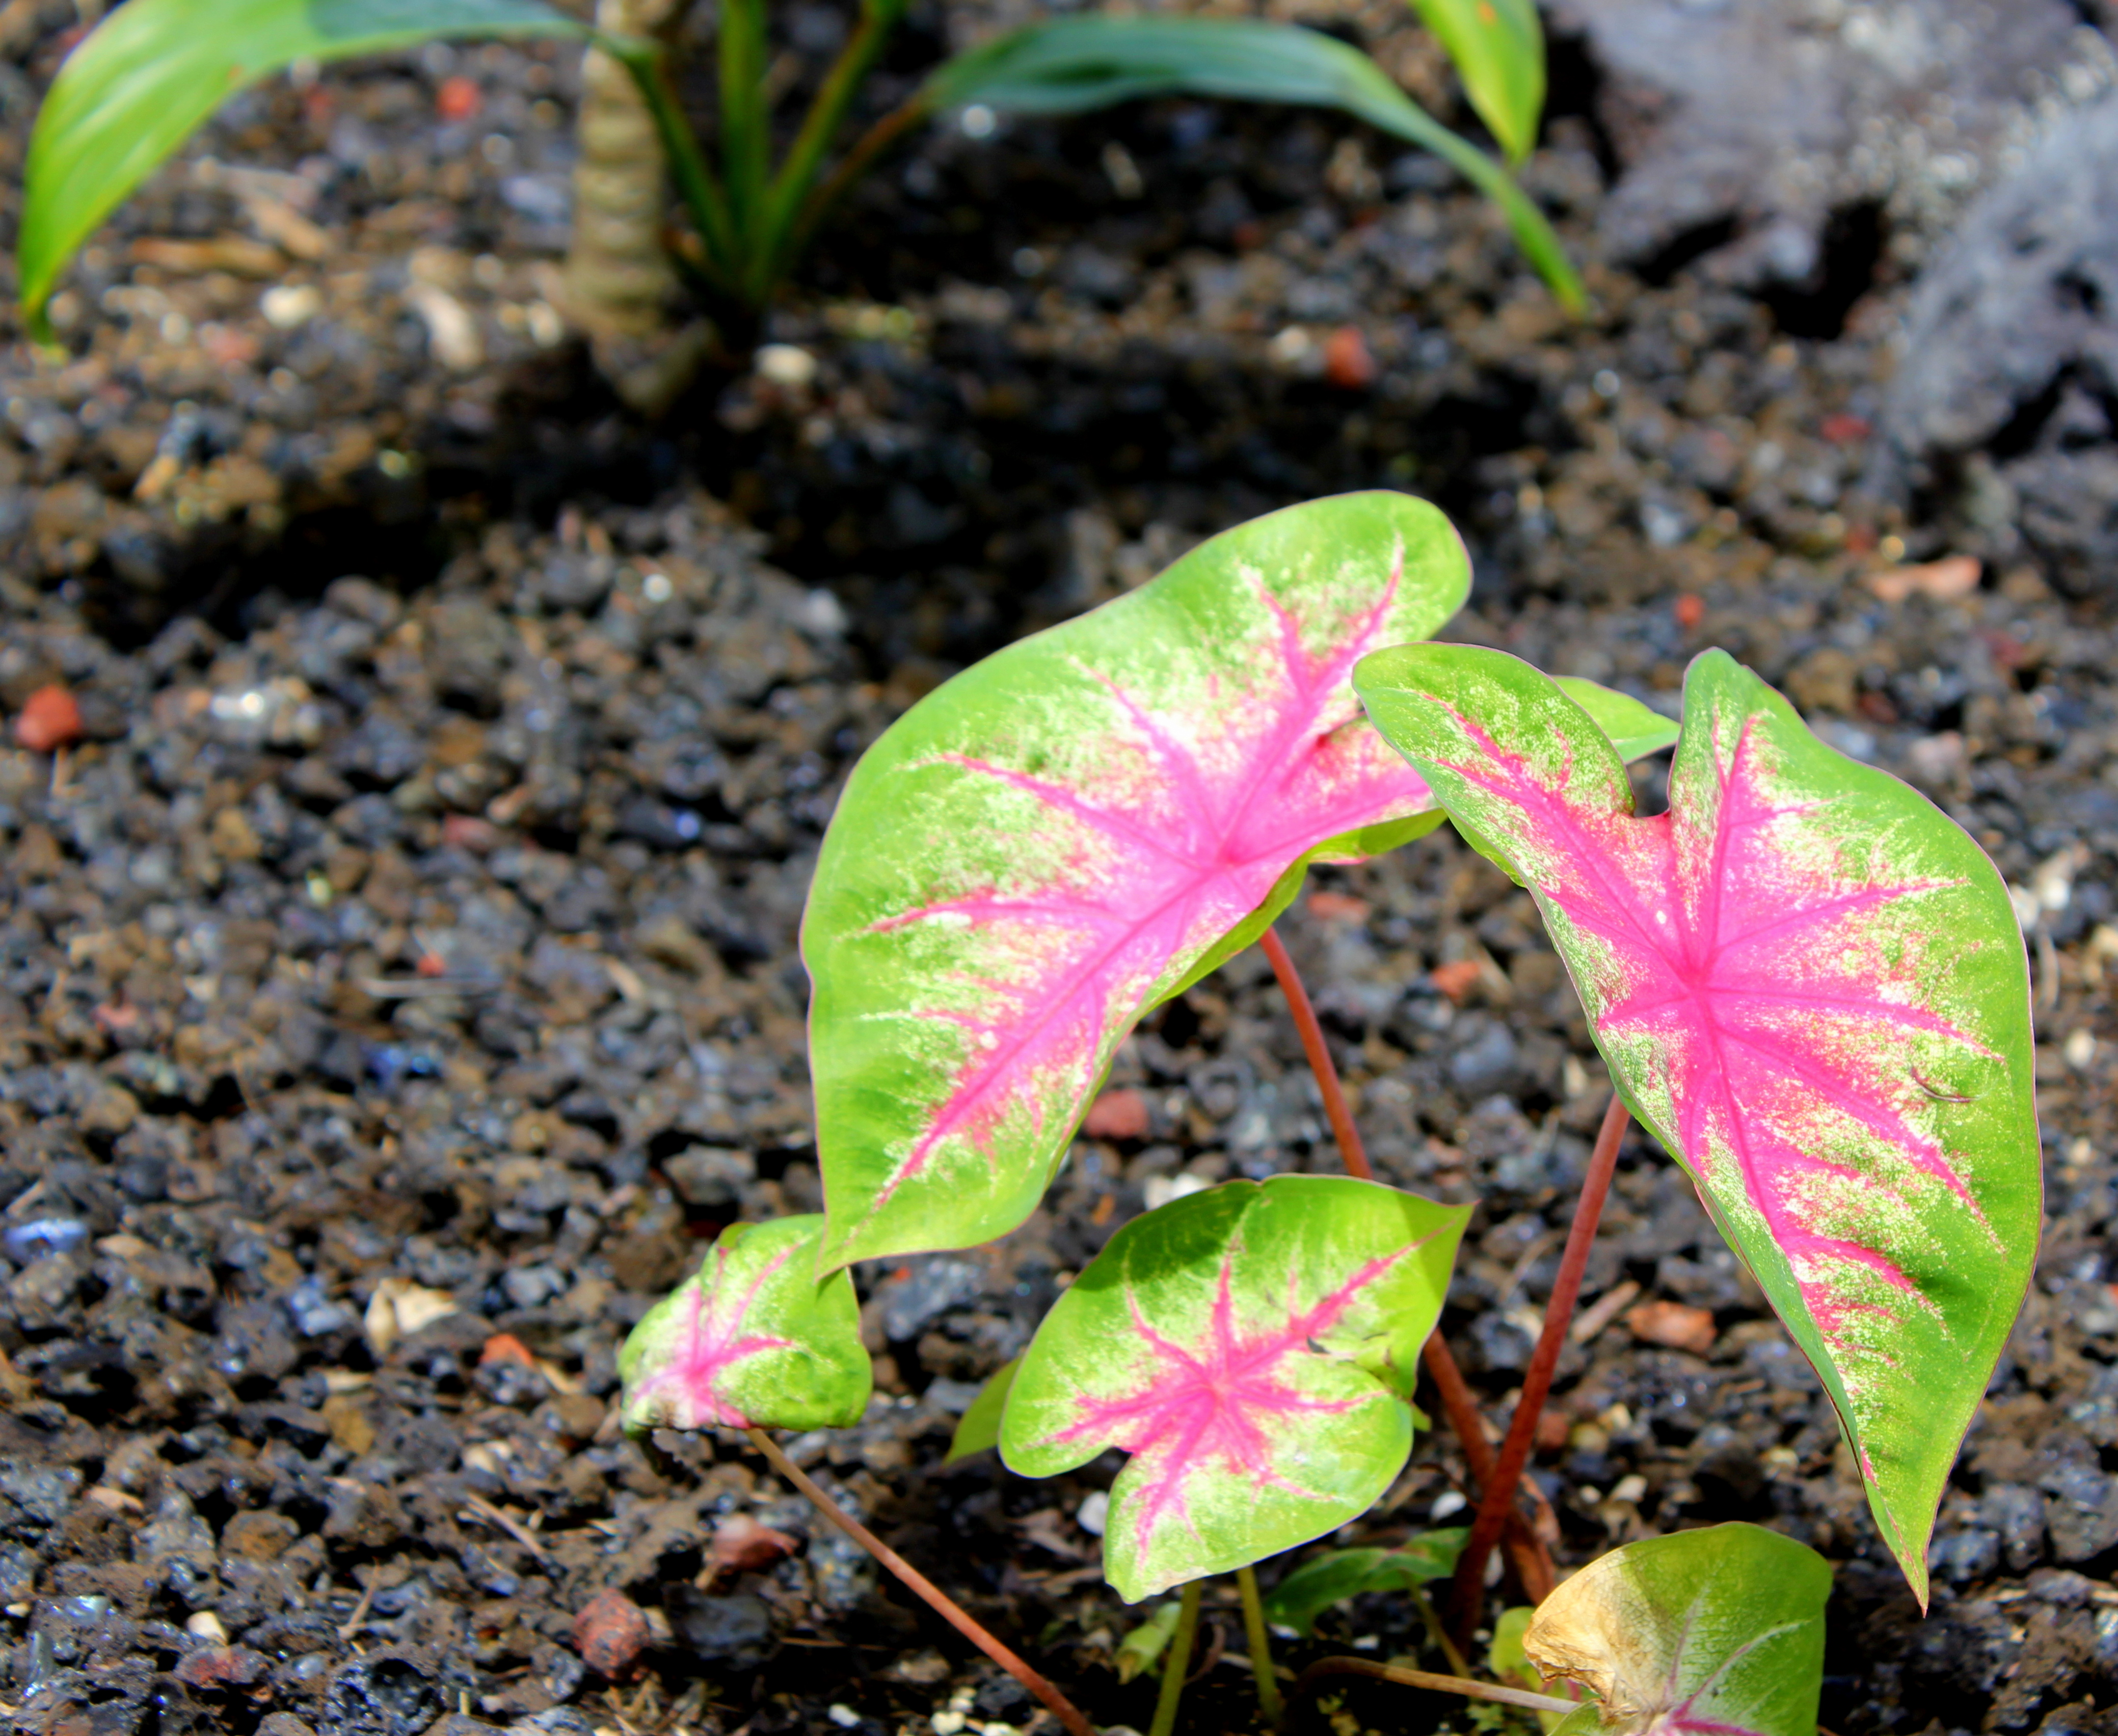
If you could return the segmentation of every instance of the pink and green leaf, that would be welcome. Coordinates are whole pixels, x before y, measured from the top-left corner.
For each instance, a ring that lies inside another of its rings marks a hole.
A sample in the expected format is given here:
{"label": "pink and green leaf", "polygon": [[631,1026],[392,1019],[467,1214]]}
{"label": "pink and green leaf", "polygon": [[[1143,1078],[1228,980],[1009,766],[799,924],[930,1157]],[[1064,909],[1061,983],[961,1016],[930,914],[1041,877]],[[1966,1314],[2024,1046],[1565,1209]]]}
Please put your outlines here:
{"label": "pink and green leaf", "polygon": [[1832,1587],[1829,1567],[1815,1552],[1778,1534],[1749,1524],[1731,1523],[1635,1542],[1601,1558],[1562,1584],[1539,1605],[1522,1638],[1523,1650],[1547,1679],[1577,1682],[1598,1697],[1558,1724],[1560,1736],[1816,1736],[1824,1645],[1824,1609]]}
{"label": "pink and green leaf", "polygon": [[1781,697],[1722,652],[1706,652],[1690,666],[1667,814],[1636,817],[1625,769],[1605,735],[1553,682],[1510,656],[1476,648],[1407,646],[1367,660],[1355,678],[1371,715],[1464,829],[1533,892],[1628,1107],[1690,1173],[1708,1208],[1815,1368],[1837,1409],[1882,1535],[1923,1600],[1926,1546],[1943,1484],[2026,1292],[2042,1207],[2027,961],[2001,877],[1972,839],[1913,789],[1820,743]]}
{"label": "pink and green leaf", "polygon": [[621,1415],[627,1430],[840,1427],[859,1421],[872,1390],[871,1360],[861,1341],[858,1302],[849,1275],[841,1271],[818,1281],[816,1251],[823,1225],[821,1215],[808,1215],[728,1227],[716,1240],[695,1276],[654,1306],[631,1331],[620,1355]]}
{"label": "pink and green leaf", "polygon": [[802,947],[814,982],[811,1049],[827,1206],[826,1263],[978,1243],[1006,1234],[1031,1212],[1124,1035],[1143,1013],[1210,969],[1294,897],[1307,861],[1358,859],[1439,823],[1423,785],[1362,720],[1348,678],[1360,655],[1431,633],[1464,599],[1468,571],[1459,539],[1437,510],[1406,495],[1375,492],[1330,498],[1274,513],[1212,538],[1140,590],[992,655],[922,700],[866,754],[847,785],[822,849],[804,918]]}
{"label": "pink and green leaf", "polygon": [[1001,1457],[1022,1475],[1057,1475],[1116,1447],[1131,1456],[1113,1485],[1105,1535],[1105,1575],[1127,1601],[1256,1561],[1328,1533],[1367,1509],[1402,1469],[1412,1444],[1414,1413],[1408,1400],[1422,1345],[1438,1317],[1468,1208],[1441,1206],[1380,1185],[1342,1178],[1279,1177],[1263,1183],[1233,1183],[1172,1202],[1126,1225],[1064,1294],[1041,1326],[1015,1376],[1001,1423]]}

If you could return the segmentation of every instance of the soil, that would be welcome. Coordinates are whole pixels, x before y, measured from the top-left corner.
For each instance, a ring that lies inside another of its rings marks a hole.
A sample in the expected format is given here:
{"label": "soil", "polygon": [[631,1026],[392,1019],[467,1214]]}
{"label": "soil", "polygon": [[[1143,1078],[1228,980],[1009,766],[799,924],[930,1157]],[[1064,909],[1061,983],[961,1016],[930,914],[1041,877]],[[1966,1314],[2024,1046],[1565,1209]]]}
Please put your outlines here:
{"label": "soil", "polygon": [[[1682,269],[1657,284],[1593,262],[1613,165],[1586,72],[1527,174],[1590,269],[1597,312],[1570,326],[1516,262],[1494,216],[1438,169],[1334,119],[1174,104],[924,141],[863,189],[748,357],[729,357],[663,423],[622,415],[556,322],[546,275],[564,243],[572,70],[557,52],[432,50],[247,95],[96,239],[60,308],[67,354],[0,354],[0,705],[63,683],[86,738],[59,752],[0,751],[0,1720],[37,1733],[361,1736],[1050,1730],[1049,1718],[825,1529],[738,1440],[664,1437],[653,1461],[614,1430],[615,1348],[724,1223],[817,1206],[795,928],[816,849],[847,768],[894,715],[970,658],[1140,582],[1199,536],[1278,504],[1353,485],[1411,488],[1452,512],[1475,552],[1473,603],[1449,631],[1673,706],[1686,657],[1719,643],[1790,692],[1828,738],[1927,789],[1995,854],[2030,925],[2049,1218],[2035,1285],[1942,1508],[1924,1621],[1875,1536],[1825,1400],[1668,1160],[1627,1149],[1535,1469],[1562,1564],[1672,1527],[1748,1517],[1815,1545],[1835,1567],[1823,1723],[1839,1733],[2118,1729],[2118,1290],[2112,1288],[2118,873],[2118,640],[2107,599],[2063,598],[2034,564],[1991,562],[1968,593],[1922,561],[1990,548],[1860,492],[1906,285],[1882,256],[1835,304],[1760,301]],[[1101,1582],[1094,1525],[1111,1463],[1044,1484],[943,1458],[955,1416],[1112,1230],[1183,1182],[1337,1165],[1270,973],[1251,954],[1152,1016],[1119,1059],[1112,1104],[1029,1226],[1001,1244],[858,1273],[880,1391],[860,1428],[791,1442],[791,1453],[1105,1722],[1145,1726],[1154,1686],[1114,1674],[1128,1613]],[[1444,1326],[1496,1425],[1506,1419],[1607,1088],[1579,1010],[1525,897],[1445,833],[1363,868],[1323,873],[1284,922],[1387,1178],[1478,1208]],[[0,12],[0,147],[13,166],[74,12],[20,1]],[[1344,1541],[1402,1539],[1462,1511],[1463,1467],[1445,1430]],[[1233,1592],[1216,1586],[1187,1729],[1253,1727]],[[1345,1607],[1281,1656],[1420,1655],[1424,1631],[1399,1599]],[[1471,1726],[1454,1701],[1357,1685],[1336,1698],[1334,1730]],[[1413,89],[1451,113],[1432,53],[1381,0],[1342,16]],[[886,102],[967,20],[918,12],[876,93]],[[835,15],[797,7],[790,38],[813,57]]]}

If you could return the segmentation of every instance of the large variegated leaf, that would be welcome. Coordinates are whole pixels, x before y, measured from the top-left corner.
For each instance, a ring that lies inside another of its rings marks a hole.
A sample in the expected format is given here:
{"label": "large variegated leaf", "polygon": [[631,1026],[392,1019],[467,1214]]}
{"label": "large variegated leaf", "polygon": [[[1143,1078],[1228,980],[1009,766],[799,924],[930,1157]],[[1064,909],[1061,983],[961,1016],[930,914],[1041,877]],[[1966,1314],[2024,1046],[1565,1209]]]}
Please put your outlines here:
{"label": "large variegated leaf", "polygon": [[1580,993],[1599,1047],[1632,1111],[1690,1171],[1710,1211],[1818,1371],[1838,1410],[1882,1534],[1923,1599],[1926,1544],[1943,1483],[2023,1297],[2037,1241],[2041,1196],[2026,958],[2005,886],[1976,843],[1913,789],[1820,743],[1779,696],[1722,652],[1706,652],[1690,669],[1667,814],[1636,818],[1625,771],[1606,738],[1552,681],[1513,657],[1470,647],[1404,646],[1367,660],[1355,678],[1372,718],[1427,780],[1457,822],[1531,889]]}
{"label": "large variegated leaf", "polygon": [[1577,1681],[1598,1696],[1558,1725],[1561,1736],[1816,1736],[1824,1642],[1823,1610],[1832,1586],[1829,1568],[1815,1551],[1755,1525],[1730,1523],[1637,1542],[1601,1558],[1561,1586],[1538,1607],[1523,1637],[1523,1648],[1547,1678]]}
{"label": "large variegated leaf", "polygon": [[622,1418],[628,1430],[838,1427],[859,1421],[872,1389],[872,1363],[860,1338],[858,1306],[849,1275],[839,1271],[818,1281],[816,1254],[823,1219],[810,1215],[728,1227],[714,1243],[697,1273],[640,1319],[621,1352]]}
{"label": "large variegated leaf", "polygon": [[810,1026],[830,1262],[979,1243],[1010,1231],[1031,1211],[1124,1035],[1143,1013],[1251,941],[1295,894],[1307,861],[1353,859],[1392,846],[1439,822],[1424,785],[1362,720],[1348,676],[1367,650],[1425,637],[1456,610],[1468,582],[1462,544],[1440,512],[1409,496],[1376,492],[1331,498],[1274,513],[1211,539],[1140,590],[992,655],[922,700],[866,754],[847,785],[825,841],[804,918],[802,948],[816,984]]}
{"label": "large variegated leaf", "polygon": [[1173,1202],[1127,1224],[1066,1292],[1042,1324],[1016,1374],[1002,1418],[1001,1452],[1010,1469],[1032,1477],[1059,1474],[1114,1447],[1132,1456],[1113,1484],[1105,1535],[1105,1575],[1128,1602],[1206,1575],[1246,1565],[1329,1532],[1367,1510],[1403,1468],[1413,1440],[1413,1414],[1408,1400],[1422,1345],[1438,1317],[1468,1208],[1443,1206],[1375,1183],[1343,1178],[1279,1177],[1264,1183],[1234,1183]]}

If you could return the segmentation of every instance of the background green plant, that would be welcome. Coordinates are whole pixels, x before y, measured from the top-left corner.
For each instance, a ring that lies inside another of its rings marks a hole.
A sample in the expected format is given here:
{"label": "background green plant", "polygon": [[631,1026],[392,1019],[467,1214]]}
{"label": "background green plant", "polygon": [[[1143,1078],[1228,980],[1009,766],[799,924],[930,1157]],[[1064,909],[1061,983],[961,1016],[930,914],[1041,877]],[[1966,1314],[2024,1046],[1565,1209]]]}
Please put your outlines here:
{"label": "background green plant", "polygon": [[[93,32],[63,65],[36,120],[26,164],[18,262],[21,306],[35,336],[49,336],[46,308],[63,267],[99,223],[232,95],[297,61],[323,63],[442,38],[553,36],[592,42],[631,72],[651,117],[691,227],[676,255],[712,301],[741,317],[770,301],[838,198],[904,133],[941,113],[975,104],[1023,113],[1076,113],[1148,95],[1181,94],[1337,109],[1443,157],[1500,205],[1526,256],[1570,309],[1582,306],[1583,290],[1554,233],[1504,165],[1426,113],[1358,49],[1299,26],[1242,20],[1088,15],[1046,21],[1011,31],[942,63],[907,103],[874,124],[825,172],[864,81],[904,13],[905,0],[862,0],[858,21],[776,164],[766,69],[768,21],[764,0],[723,0],[719,11],[718,165],[677,102],[662,43],[597,30],[536,0],[129,0]],[[1533,140],[1543,86],[1542,46],[1528,0],[1466,10],[1454,0],[1418,0],[1419,7],[1464,72],[1468,95],[1515,162]]]}

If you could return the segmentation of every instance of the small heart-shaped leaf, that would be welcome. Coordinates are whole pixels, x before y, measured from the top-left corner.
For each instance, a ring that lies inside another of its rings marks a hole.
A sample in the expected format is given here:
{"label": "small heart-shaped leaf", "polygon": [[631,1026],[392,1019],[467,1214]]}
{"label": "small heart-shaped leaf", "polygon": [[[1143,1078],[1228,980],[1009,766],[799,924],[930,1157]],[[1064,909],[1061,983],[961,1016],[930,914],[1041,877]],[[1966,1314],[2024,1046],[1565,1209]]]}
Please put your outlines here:
{"label": "small heart-shaped leaf", "polygon": [[818,1281],[816,1255],[824,1219],[810,1215],[729,1227],[718,1238],[696,1275],[650,1309],[630,1335],[618,1359],[623,1388],[621,1413],[627,1430],[843,1427],[860,1420],[872,1389],[872,1362],[860,1340],[858,1304],[849,1275],[841,1271]]}
{"label": "small heart-shaped leaf", "polygon": [[1524,1649],[1547,1678],[1577,1681],[1598,1697],[1559,1725],[1570,1736],[1815,1736],[1824,1655],[1824,1607],[1831,1589],[1830,1569],[1815,1552],[1778,1534],[1746,1523],[1730,1523],[1637,1542],[1605,1555],[1560,1586],[1538,1609],[1523,1638]]}
{"label": "small heart-shaped leaf", "polygon": [[1923,1601],[1926,1545],[1944,1482],[2023,1300],[2037,1244],[2042,1188],[2025,951],[2005,885],[1977,845],[1916,790],[1819,742],[1782,697],[1722,652],[1704,653],[1690,667],[1666,814],[1636,817],[1626,771],[1604,733],[1552,681],[1515,658],[1475,647],[1405,646],[1365,660],[1355,680],[1378,726],[1423,775],[1464,831],[1533,892],[1625,1102],[1691,1174],[1708,1208],[1815,1368],[1838,1410],[1881,1533]]}
{"label": "small heart-shaped leaf", "polygon": [[1468,1535],[1467,1529],[1454,1528],[1417,1536],[1394,1549],[1361,1548],[1330,1551],[1305,1562],[1283,1576],[1265,1600],[1265,1611],[1272,1621],[1293,1628],[1305,1639],[1312,1636],[1316,1619],[1331,1606],[1365,1593],[1404,1590],[1450,1576]]}
{"label": "small heart-shaped leaf", "polygon": [[1002,1459],[1023,1475],[1057,1475],[1114,1447],[1132,1456],[1113,1484],[1105,1535],[1105,1574],[1128,1602],[1202,1576],[1249,1564],[1326,1533],[1367,1509],[1404,1465],[1413,1438],[1413,1410],[1407,1400],[1422,1345],[1437,1318],[1468,1207],[1441,1206],[1378,1184],[1340,1178],[1278,1177],[1264,1183],[1234,1183],[1177,1201],[1126,1225],[1058,1300],[1026,1351],[1002,1417]]}

